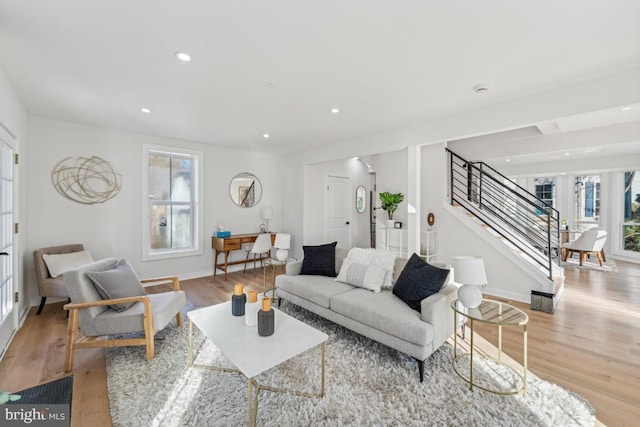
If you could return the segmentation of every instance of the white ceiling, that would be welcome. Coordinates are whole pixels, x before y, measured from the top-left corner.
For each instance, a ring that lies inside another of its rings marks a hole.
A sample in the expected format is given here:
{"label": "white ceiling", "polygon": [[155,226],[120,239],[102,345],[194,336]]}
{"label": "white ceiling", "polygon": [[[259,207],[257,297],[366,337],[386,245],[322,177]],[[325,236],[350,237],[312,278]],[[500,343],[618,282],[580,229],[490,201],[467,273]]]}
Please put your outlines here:
{"label": "white ceiling", "polygon": [[[92,1],[80,0],[32,1],[0,0],[0,64],[32,115],[142,133],[255,150],[278,152],[296,151],[403,127],[417,120],[446,115],[640,65],[640,2],[619,0],[547,0],[527,1],[502,0],[400,1],[378,0],[340,0],[306,1],[297,0],[175,1],[129,0]],[[188,64],[175,59],[174,52],[187,51],[194,59]],[[491,90],[477,95],[472,87],[488,81]],[[153,109],[151,114],[140,113],[141,106]],[[337,116],[329,112],[334,106],[341,110]],[[566,126],[586,126],[575,121]]]}

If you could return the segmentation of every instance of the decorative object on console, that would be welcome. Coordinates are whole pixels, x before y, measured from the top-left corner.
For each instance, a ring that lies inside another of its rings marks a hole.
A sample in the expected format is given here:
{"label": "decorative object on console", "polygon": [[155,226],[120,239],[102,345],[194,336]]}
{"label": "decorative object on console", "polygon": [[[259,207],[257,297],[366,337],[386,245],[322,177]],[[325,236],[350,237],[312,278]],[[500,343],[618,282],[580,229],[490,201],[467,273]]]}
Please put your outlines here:
{"label": "decorative object on console", "polygon": [[408,261],[399,276],[391,292],[416,311],[421,312],[421,301],[430,296],[438,292],[446,282],[449,274],[449,270],[440,268],[427,263],[418,255],[414,253]]}
{"label": "decorative object on console", "polygon": [[387,224],[388,227],[393,227],[394,225],[392,221],[394,212],[397,210],[398,206],[404,199],[404,194],[400,193],[381,192],[379,195],[381,203],[381,208],[387,212],[389,221],[391,221],[391,225]]}
{"label": "decorative object on console", "polygon": [[276,253],[276,257],[279,261],[283,262],[287,260],[289,254],[291,235],[287,233],[277,233],[275,238],[274,247],[277,249]]}
{"label": "decorative object on console", "polygon": [[92,204],[103,203],[117,195],[121,188],[121,176],[109,162],[97,156],[90,157],[68,157],[59,162],[52,171],[52,183],[57,192],[67,199],[83,204]]}
{"label": "decorative object on console", "polygon": [[398,221],[395,221],[394,224],[394,228],[399,229],[403,228],[402,227],[402,222]]}
{"label": "decorative object on console", "polygon": [[435,221],[435,215],[431,212],[429,212],[427,216],[427,223],[429,227],[429,229],[434,225]]}
{"label": "decorative object on console", "polygon": [[232,236],[231,235],[231,232],[229,231],[217,231],[214,233],[215,237],[223,238]]}
{"label": "decorative object on console", "polygon": [[480,304],[482,300],[482,293],[479,286],[486,286],[487,282],[483,259],[481,256],[457,256],[453,258],[454,278],[457,283],[463,284],[458,290],[458,298],[463,305],[468,308],[477,308]]}
{"label": "decorative object on console", "polygon": [[257,292],[253,290],[248,291],[247,301],[245,305],[245,326],[256,326],[258,321],[258,312],[260,308],[260,304],[257,300]]}
{"label": "decorative object on console", "polygon": [[318,275],[330,277],[336,277],[335,254],[337,242],[315,246],[303,246],[304,256],[302,263],[300,274],[303,275]]}
{"label": "decorative object on console", "polygon": [[258,312],[258,334],[261,336],[271,336],[274,332],[274,324],[275,314],[271,306],[272,299],[268,297],[264,297],[262,300],[262,308]]}
{"label": "decorative object on console", "polygon": [[273,209],[270,207],[263,207],[261,211],[261,215],[262,219],[266,221],[266,232],[270,232],[269,227],[269,220],[273,218]]}
{"label": "decorative object on console", "polygon": [[244,316],[245,314],[246,295],[244,293],[243,285],[239,283],[235,285],[234,295],[232,297],[232,315],[237,316]]}

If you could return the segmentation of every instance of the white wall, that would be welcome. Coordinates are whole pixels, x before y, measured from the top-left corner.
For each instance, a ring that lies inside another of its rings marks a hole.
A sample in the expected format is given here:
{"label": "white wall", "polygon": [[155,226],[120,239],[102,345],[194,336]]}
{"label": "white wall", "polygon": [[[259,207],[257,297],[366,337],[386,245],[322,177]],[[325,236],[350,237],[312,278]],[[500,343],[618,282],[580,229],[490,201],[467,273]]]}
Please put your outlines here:
{"label": "white wall", "polygon": [[[29,227],[29,235],[25,250],[29,252],[41,247],[72,243],[83,243],[96,258],[114,256],[128,259],[141,277],[174,274],[184,278],[212,274],[213,252],[211,248],[211,234],[221,219],[226,228],[234,233],[258,232],[261,223],[260,208],[267,206],[273,207],[275,217],[270,222],[271,230],[280,230],[282,226],[282,161],[279,156],[221,148],[212,145],[200,144],[32,117],[30,121],[30,143],[28,149],[29,163],[26,222]],[[142,262],[142,143],[204,151],[204,243],[204,255],[158,261]],[[98,156],[110,162],[122,175],[122,189],[116,197],[102,204],[84,205],[68,200],[57,193],[51,183],[51,172],[58,162],[69,156]],[[231,180],[238,172],[251,172],[259,178],[263,187],[262,201],[254,208],[239,208],[231,201],[228,188]],[[37,289],[32,260],[28,264],[28,287]],[[244,256],[243,252],[232,252],[233,259]],[[37,291],[32,293],[32,302],[36,303]]]}
{"label": "white wall", "polygon": [[351,186],[349,211],[351,215],[350,218],[349,235],[351,246],[364,247],[369,247],[369,221],[368,208],[363,214],[355,211],[355,191],[358,186],[364,186],[367,191],[371,190],[370,179],[367,167],[359,160],[350,158],[346,159],[304,166],[304,172],[303,209],[302,213],[303,219],[303,244],[312,245],[326,243],[324,233],[325,196],[326,190],[324,185],[327,174],[349,178]]}

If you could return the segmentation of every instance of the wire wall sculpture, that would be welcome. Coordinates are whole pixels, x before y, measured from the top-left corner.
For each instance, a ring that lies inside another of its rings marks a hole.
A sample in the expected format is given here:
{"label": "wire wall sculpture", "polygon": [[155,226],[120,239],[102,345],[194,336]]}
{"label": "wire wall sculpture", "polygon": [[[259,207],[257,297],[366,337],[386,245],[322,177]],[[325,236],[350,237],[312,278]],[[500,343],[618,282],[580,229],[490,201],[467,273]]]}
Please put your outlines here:
{"label": "wire wall sculpture", "polygon": [[96,156],[90,157],[68,157],[59,162],[54,168],[52,174],[52,183],[59,194],[68,199],[83,204],[92,204],[103,203],[117,195],[121,188],[121,176],[109,162]]}

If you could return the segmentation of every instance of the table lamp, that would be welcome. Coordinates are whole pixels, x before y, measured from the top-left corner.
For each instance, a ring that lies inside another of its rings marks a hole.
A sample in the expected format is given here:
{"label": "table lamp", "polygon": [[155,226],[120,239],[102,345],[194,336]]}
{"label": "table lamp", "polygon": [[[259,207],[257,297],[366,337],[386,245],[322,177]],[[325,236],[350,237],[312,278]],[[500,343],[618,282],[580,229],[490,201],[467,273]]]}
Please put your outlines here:
{"label": "table lamp", "polygon": [[291,236],[287,233],[277,233],[275,238],[274,247],[277,248],[276,257],[279,261],[283,262],[287,260],[289,252],[290,246],[290,240]]}
{"label": "table lamp", "polygon": [[269,228],[269,224],[268,221],[273,218],[273,209],[270,207],[263,207],[261,211],[261,215],[262,219],[266,221],[266,232],[270,232]]}
{"label": "table lamp", "polygon": [[475,308],[479,306],[482,300],[482,293],[479,286],[486,286],[487,282],[484,265],[483,258],[479,256],[457,256],[453,258],[454,280],[462,285],[458,290],[458,299],[462,305],[468,308]]}

